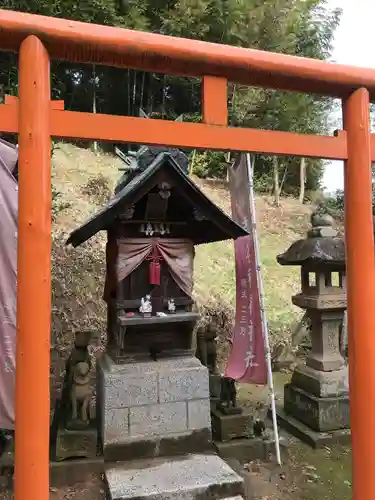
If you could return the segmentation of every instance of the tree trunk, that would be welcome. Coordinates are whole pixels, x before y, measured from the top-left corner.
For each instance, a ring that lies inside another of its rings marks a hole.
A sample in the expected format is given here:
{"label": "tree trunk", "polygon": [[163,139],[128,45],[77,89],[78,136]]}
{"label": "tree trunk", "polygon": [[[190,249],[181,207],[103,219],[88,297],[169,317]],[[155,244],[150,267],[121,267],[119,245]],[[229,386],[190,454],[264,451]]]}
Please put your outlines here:
{"label": "tree trunk", "polygon": [[280,206],[280,191],[279,180],[278,157],[274,155],[273,160],[273,170],[274,190],[274,203],[276,206]]}
{"label": "tree trunk", "polygon": [[306,162],[305,158],[301,157],[300,162],[300,188],[299,199],[300,203],[304,202],[305,193],[306,173]]}
{"label": "tree trunk", "polygon": [[[93,75],[92,73],[93,79],[93,93],[92,110],[93,114],[96,114],[97,112],[96,99],[96,76],[95,65],[93,65]],[[94,153],[97,153],[98,151],[98,143],[97,141],[93,141],[93,149]]]}

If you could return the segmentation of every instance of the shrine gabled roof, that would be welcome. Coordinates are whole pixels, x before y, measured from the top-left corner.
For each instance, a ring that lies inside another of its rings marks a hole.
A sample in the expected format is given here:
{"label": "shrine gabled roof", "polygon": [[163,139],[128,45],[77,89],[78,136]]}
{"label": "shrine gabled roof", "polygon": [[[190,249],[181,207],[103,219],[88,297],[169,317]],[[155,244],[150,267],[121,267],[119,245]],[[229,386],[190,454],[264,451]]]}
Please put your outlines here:
{"label": "shrine gabled roof", "polygon": [[108,229],[122,212],[127,207],[138,201],[157,184],[157,174],[163,169],[180,193],[189,203],[195,209],[205,216],[205,221],[194,221],[194,227],[196,228],[190,236],[194,244],[199,244],[238,238],[248,234],[244,229],[227,215],[204,194],[199,188],[184,172],[170,154],[162,151],[146,169],[134,177],[117,192],[106,205],[81,226],[72,232],[67,240],[67,244],[72,244],[75,248],[88,240],[100,231]]}

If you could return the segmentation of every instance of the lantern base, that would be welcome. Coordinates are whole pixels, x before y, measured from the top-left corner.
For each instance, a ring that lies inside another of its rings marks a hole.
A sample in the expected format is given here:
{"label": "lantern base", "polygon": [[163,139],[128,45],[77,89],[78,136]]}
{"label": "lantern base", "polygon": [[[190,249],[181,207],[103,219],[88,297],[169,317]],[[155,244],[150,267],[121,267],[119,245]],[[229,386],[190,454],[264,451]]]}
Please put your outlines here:
{"label": "lantern base", "polygon": [[291,384],[287,384],[284,388],[284,409],[285,413],[297,419],[317,432],[327,432],[350,428],[349,395],[341,395],[333,397],[318,397],[299,388]]}
{"label": "lantern base", "polygon": [[[281,406],[277,406],[277,417],[280,427],[298,439],[315,449],[318,448],[328,447],[336,444],[346,445],[351,443],[351,429],[343,429],[327,432],[322,432],[316,431],[290,415],[286,414],[284,410]],[[272,419],[271,410],[269,412],[268,418]]]}
{"label": "lantern base", "polygon": [[293,373],[291,381],[291,385],[300,389],[319,398],[347,396],[349,391],[348,372],[348,367],[346,366],[342,367],[341,369],[328,372],[323,372],[310,367],[308,366],[302,365],[296,367]]}

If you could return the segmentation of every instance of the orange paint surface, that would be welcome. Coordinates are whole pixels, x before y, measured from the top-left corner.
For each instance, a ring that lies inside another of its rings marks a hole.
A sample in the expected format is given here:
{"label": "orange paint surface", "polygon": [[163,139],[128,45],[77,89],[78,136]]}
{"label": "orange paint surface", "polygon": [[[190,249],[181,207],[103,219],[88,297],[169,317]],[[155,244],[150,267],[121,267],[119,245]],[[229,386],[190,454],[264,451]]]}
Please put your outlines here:
{"label": "orange paint surface", "polygon": [[322,61],[280,54],[154,34],[92,24],[15,12],[0,9],[0,49],[17,51],[21,41],[29,34],[35,34],[47,44],[51,58],[132,68],[163,73],[197,76],[211,75],[225,78],[229,81],[251,85],[321,94],[337,97],[346,97],[355,89],[363,86],[369,90],[371,97],[375,102],[375,70],[335,64]]}
{"label": "orange paint surface", "polygon": [[216,125],[222,125],[226,126],[228,123],[228,110],[227,81],[226,79],[208,76],[204,76],[202,84],[202,104],[203,122],[207,124]]}
{"label": "orange paint surface", "polygon": [[[149,119],[130,117],[55,110],[55,103],[51,102],[51,136],[55,137],[88,140],[99,140],[113,142],[120,142],[156,144],[164,144],[195,149],[209,149],[229,151],[247,151],[251,152],[312,157],[331,159],[347,159],[346,133],[341,131],[338,137],[320,136],[283,132],[209,125],[202,123],[179,123],[165,120]],[[6,105],[0,105],[0,127],[7,132],[17,132],[18,128],[17,108]]]}
{"label": "orange paint surface", "polygon": [[375,445],[374,421],[375,399],[375,344],[374,340],[375,324],[374,306],[375,302],[375,273],[374,232],[372,215],[372,170],[371,172],[369,97],[367,90],[359,89],[343,105],[345,130],[347,130],[348,156],[344,171],[345,201],[345,228],[348,300],[349,362],[350,408],[352,436],[353,468],[353,499],[358,500],[375,500],[375,458],[373,453]]}
{"label": "orange paint surface", "polygon": [[51,297],[51,210],[52,202],[49,122],[50,110],[50,75],[48,54],[38,38],[31,36],[23,42],[20,49],[19,66],[19,186],[18,237],[18,286],[17,311],[16,388],[15,492],[15,500],[49,500],[49,450],[50,396],[49,377],[50,373]]}

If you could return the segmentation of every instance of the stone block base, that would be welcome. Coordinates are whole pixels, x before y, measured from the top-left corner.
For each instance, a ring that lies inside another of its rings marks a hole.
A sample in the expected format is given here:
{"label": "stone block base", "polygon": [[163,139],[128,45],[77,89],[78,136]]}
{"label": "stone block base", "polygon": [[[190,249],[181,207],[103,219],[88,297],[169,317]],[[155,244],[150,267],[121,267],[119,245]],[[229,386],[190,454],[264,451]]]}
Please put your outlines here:
{"label": "stone block base", "polygon": [[349,399],[348,395],[342,395],[335,397],[317,397],[291,384],[286,384],[284,390],[284,412],[303,423],[315,431],[320,432],[327,432],[350,428]]}
{"label": "stone block base", "polygon": [[167,437],[159,437],[151,436],[142,440],[138,439],[125,441],[120,443],[107,445],[104,449],[104,458],[106,462],[129,461],[136,457],[141,457],[147,459],[166,456],[178,456],[183,454],[200,453],[204,453],[214,451],[210,429],[200,431],[190,432],[183,434],[170,435]]}
{"label": "stone block base", "polygon": [[243,439],[237,439],[227,442],[214,442],[215,448],[220,457],[226,460],[231,459],[235,459],[242,463],[247,463],[255,460],[268,461],[270,455],[273,452],[274,442],[264,440],[261,438],[247,438]]}
{"label": "stone block base", "polygon": [[57,432],[56,445],[56,456],[55,454],[56,461],[80,457],[89,459],[97,457],[97,450],[98,442],[97,429],[92,427],[84,430],[68,430],[60,427]]}
{"label": "stone block base", "polygon": [[316,370],[308,366],[304,365],[296,368],[293,373],[291,383],[292,386],[297,387],[317,397],[323,398],[330,397],[347,396],[349,391],[348,384],[348,367],[344,366],[339,370],[328,372],[324,372]]}
{"label": "stone block base", "polygon": [[241,413],[233,414],[222,414],[219,409],[214,409],[211,411],[212,433],[215,440],[223,442],[229,441],[233,439],[245,438],[250,436],[252,431],[252,420],[251,413],[245,408]]}
{"label": "stone block base", "polygon": [[282,407],[277,407],[277,416],[279,425],[289,433],[314,448],[321,448],[327,446],[331,446],[334,444],[350,444],[351,440],[351,434],[350,429],[342,429],[329,432],[318,432],[313,430],[309,427],[291,416],[285,413]]}
{"label": "stone block base", "polygon": [[214,500],[234,498],[243,498],[243,479],[226,464],[220,457],[213,455],[198,454],[175,458],[168,457],[149,460],[141,460],[118,464],[114,467],[107,468],[106,477],[111,500],[179,500],[183,499],[196,500]]}
{"label": "stone block base", "polygon": [[101,437],[105,460],[122,460],[180,453],[205,451],[211,447],[211,427],[208,371],[197,358],[189,357],[164,359],[116,365],[107,355],[98,362],[98,400],[101,411],[100,420]]}

